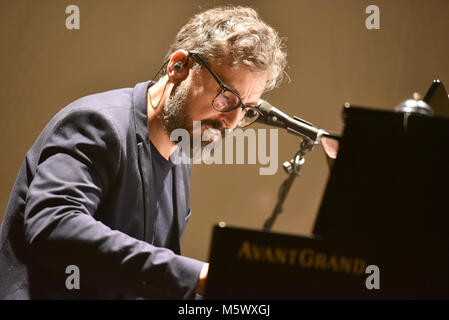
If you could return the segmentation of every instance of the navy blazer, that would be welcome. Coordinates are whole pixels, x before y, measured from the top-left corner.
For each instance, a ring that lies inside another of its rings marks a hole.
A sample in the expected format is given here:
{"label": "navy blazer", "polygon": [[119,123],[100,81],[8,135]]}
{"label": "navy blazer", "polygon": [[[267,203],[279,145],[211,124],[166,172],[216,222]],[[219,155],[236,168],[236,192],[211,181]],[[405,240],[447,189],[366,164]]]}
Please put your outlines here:
{"label": "navy blazer", "polygon": [[[150,211],[151,183],[151,151],[148,132],[146,92],[150,82],[137,84],[134,88],[119,89],[92,95],[79,99],[63,109],[50,121],[26,155],[12,192],[0,231],[0,299],[77,299],[180,298],[192,298],[203,262],[180,256],[180,241],[190,214],[189,207],[191,164],[176,165],[173,170],[174,202],[174,229],[167,249],[158,244],[160,234],[167,232],[172,226],[160,226],[155,230],[157,216]],[[80,289],[67,289],[66,280],[72,273],[66,274],[67,265],[76,265],[80,272]]]}

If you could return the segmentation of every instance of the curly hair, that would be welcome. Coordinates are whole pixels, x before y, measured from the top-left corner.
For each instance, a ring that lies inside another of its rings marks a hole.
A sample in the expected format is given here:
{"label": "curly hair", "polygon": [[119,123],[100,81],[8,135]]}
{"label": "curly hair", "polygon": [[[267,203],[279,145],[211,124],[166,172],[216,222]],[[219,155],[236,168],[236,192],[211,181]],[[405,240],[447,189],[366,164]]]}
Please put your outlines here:
{"label": "curly hair", "polygon": [[221,64],[230,57],[231,68],[246,67],[255,72],[267,72],[267,82],[265,90],[269,91],[278,86],[284,75],[284,69],[287,65],[285,46],[278,33],[261,19],[255,10],[251,8],[237,6],[239,7],[219,7],[208,10],[195,15],[179,31],[166,56],[167,61],[175,51],[181,49],[198,53],[206,60]]}

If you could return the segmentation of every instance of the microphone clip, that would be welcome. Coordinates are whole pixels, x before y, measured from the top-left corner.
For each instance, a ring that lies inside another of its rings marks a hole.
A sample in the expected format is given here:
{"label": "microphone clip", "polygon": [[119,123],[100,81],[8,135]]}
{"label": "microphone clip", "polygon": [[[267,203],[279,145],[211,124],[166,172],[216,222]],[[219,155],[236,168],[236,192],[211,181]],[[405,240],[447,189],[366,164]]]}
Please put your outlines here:
{"label": "microphone clip", "polygon": [[306,152],[313,150],[313,148],[315,144],[312,140],[308,139],[303,139],[298,150],[295,155],[290,161],[286,161],[283,163],[283,167],[287,174],[289,174],[293,173],[297,176],[299,176],[300,170],[305,161],[305,156]]}

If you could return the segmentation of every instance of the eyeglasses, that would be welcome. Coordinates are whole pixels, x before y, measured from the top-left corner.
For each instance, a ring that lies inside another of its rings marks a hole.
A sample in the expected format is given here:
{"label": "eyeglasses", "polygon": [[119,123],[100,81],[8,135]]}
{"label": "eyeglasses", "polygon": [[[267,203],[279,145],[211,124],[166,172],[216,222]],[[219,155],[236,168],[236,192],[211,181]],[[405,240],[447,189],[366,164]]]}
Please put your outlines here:
{"label": "eyeglasses", "polygon": [[243,104],[240,96],[234,91],[226,87],[216,74],[207,63],[206,61],[202,59],[200,55],[194,52],[189,52],[189,56],[197,60],[204,65],[216,81],[221,88],[221,90],[212,101],[212,105],[215,110],[219,112],[229,112],[234,110],[240,107],[244,110],[244,115],[237,125],[239,127],[245,127],[249,125],[258,119],[261,114],[255,107],[247,106]]}

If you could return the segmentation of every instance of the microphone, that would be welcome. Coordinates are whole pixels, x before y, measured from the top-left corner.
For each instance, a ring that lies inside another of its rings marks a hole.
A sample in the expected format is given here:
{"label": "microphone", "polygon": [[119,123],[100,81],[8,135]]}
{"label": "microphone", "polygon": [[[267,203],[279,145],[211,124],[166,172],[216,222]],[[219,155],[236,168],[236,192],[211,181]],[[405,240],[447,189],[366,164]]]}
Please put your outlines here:
{"label": "microphone", "polygon": [[266,101],[262,99],[259,100],[258,110],[261,112],[263,116],[258,118],[256,121],[257,122],[263,123],[268,125],[286,129],[290,133],[294,134],[306,139],[314,144],[320,144],[322,136],[332,136],[327,132],[323,130],[319,129],[315,127],[310,123],[300,118],[295,116],[291,117],[272,105]]}

